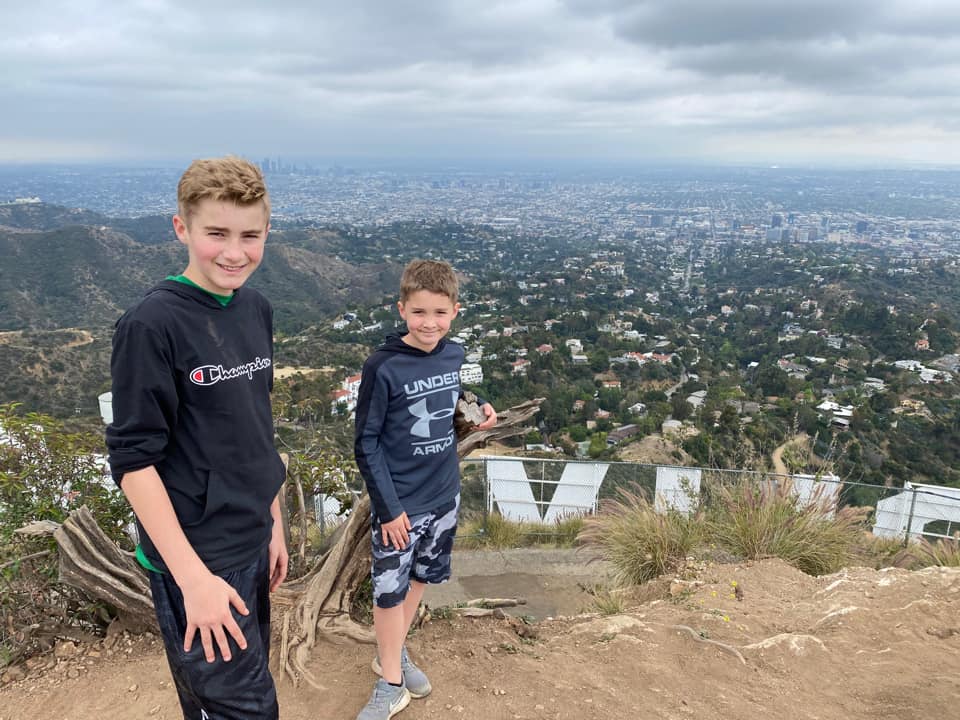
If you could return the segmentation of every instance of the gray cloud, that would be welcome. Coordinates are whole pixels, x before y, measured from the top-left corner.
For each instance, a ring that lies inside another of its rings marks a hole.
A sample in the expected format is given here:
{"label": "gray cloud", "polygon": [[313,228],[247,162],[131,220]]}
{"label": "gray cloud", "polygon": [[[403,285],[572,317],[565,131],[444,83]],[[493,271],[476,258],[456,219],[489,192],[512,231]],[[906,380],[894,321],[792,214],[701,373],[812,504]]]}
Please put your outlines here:
{"label": "gray cloud", "polygon": [[[806,136],[821,135],[820,156],[826,160],[860,142],[863,157],[960,162],[956,79],[960,63],[960,5],[950,0],[808,0],[791,4],[756,0],[516,0],[504,3],[475,0],[300,2],[146,0],[118,3],[105,0],[39,1],[8,9],[0,45],[0,84],[5,110],[0,132],[0,161],[62,155],[177,156],[229,150],[251,153],[462,155],[638,157],[682,155],[732,160],[809,154]],[[905,145],[886,142],[912,134],[918,141]],[[915,148],[938,147],[926,158]]]}

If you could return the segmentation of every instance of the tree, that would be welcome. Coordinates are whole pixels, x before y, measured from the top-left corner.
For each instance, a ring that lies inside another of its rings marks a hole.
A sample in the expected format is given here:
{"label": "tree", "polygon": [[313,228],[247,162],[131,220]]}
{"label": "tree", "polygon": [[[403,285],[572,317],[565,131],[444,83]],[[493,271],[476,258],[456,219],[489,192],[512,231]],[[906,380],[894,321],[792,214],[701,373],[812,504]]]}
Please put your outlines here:
{"label": "tree", "polygon": [[688,418],[691,414],[693,409],[689,402],[678,392],[673,395],[670,400],[671,406],[671,414],[674,419],[682,421]]}
{"label": "tree", "polygon": [[610,362],[608,353],[604,350],[599,348],[589,355],[589,359],[590,369],[594,372],[604,372],[609,368]]}
{"label": "tree", "polygon": [[606,433],[600,432],[592,434],[588,451],[588,455],[592,458],[596,458],[603,454],[607,450],[608,446],[606,440]]}
{"label": "tree", "polygon": [[756,377],[756,385],[760,388],[764,395],[771,396],[779,396],[784,394],[788,391],[789,376],[781,369],[773,365],[765,365],[758,370]]}
{"label": "tree", "polygon": [[582,425],[575,425],[570,428],[569,435],[574,442],[582,442],[586,440],[588,436],[587,429]]}

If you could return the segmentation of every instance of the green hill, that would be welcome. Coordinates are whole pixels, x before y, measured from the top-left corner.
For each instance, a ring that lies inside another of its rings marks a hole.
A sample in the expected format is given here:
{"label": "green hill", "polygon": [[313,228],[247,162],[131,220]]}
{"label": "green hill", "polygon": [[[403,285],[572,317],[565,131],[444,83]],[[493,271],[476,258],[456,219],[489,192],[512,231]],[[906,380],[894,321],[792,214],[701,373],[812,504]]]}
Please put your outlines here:
{"label": "green hill", "polygon": [[[0,227],[0,330],[48,330],[67,327],[96,328],[111,326],[119,315],[159,279],[182,270],[188,261],[185,248],[177,242],[145,243],[137,240],[160,229],[159,217],[114,221],[96,216],[97,225],[73,225],[40,231]],[[355,303],[368,303],[394,287],[399,270],[390,264],[356,266],[339,259],[333,253],[343,240],[335,232],[294,230],[271,233],[263,263],[251,280],[251,285],[263,291],[275,306],[277,329],[288,334],[317,323]],[[50,206],[23,206],[19,207],[47,209],[46,216],[39,212],[18,219],[26,226],[28,218],[38,225],[69,216]]]}

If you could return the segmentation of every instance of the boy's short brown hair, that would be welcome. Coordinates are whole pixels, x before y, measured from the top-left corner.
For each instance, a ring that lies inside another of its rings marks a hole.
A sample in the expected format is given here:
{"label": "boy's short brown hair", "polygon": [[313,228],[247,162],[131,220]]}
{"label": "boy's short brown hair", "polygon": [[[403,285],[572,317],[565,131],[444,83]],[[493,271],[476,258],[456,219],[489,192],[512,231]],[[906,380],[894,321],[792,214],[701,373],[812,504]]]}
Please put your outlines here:
{"label": "boy's short brown hair", "polygon": [[262,172],[257,166],[245,159],[235,156],[227,156],[218,158],[199,159],[192,162],[179,180],[177,197],[178,203],[178,213],[186,223],[191,213],[199,203],[206,199],[231,202],[241,206],[247,206],[262,202],[267,218],[270,212],[269,196]]}
{"label": "boy's short brown hair", "polygon": [[450,298],[451,302],[456,303],[458,298],[458,281],[455,273],[449,263],[433,260],[417,259],[410,262],[405,268],[400,281],[400,301],[405,303],[411,294],[423,290],[445,295]]}

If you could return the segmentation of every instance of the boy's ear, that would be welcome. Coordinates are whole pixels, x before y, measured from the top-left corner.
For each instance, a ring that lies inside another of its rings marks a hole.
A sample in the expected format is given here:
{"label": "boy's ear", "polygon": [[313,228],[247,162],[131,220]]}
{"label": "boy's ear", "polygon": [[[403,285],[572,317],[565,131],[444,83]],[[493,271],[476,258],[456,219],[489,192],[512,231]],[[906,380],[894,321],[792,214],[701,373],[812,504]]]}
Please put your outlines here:
{"label": "boy's ear", "polygon": [[172,222],[175,233],[180,242],[185,243],[187,240],[187,226],[183,219],[182,219],[179,214],[173,216]]}
{"label": "boy's ear", "polygon": [[453,315],[454,319],[458,315],[461,308],[461,304],[458,302],[454,304],[453,311]]}
{"label": "boy's ear", "polygon": [[405,309],[403,301],[398,301],[397,304],[398,311],[402,319],[405,319]]}

